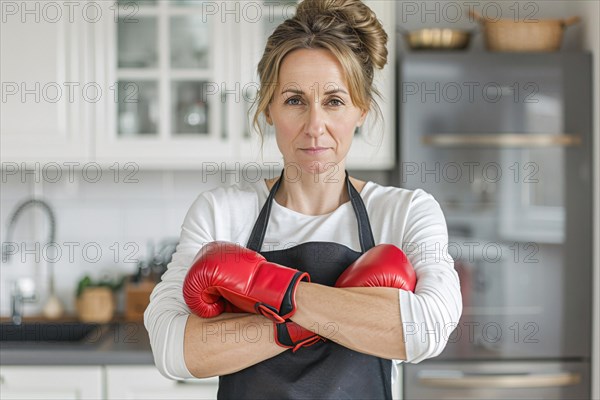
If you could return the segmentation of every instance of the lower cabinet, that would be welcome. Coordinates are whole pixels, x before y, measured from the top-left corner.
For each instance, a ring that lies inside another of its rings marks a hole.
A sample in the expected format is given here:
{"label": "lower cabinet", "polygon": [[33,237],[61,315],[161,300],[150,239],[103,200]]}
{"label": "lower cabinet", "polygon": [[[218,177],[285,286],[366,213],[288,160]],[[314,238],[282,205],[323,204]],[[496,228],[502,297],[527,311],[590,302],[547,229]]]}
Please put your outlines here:
{"label": "lower cabinet", "polygon": [[157,399],[163,400],[188,399],[200,400],[209,399],[216,399],[218,386],[218,377],[180,381],[176,381],[165,378],[154,365],[147,366],[133,365],[118,365],[113,366],[106,366],[107,394],[107,400],[142,399],[148,400]]}
{"label": "lower cabinet", "polygon": [[[218,387],[218,377],[180,381],[176,381],[165,378],[154,365],[100,365],[96,366],[0,366],[0,399],[5,400],[34,400],[38,399],[51,400],[85,399],[130,400],[164,400],[195,399],[193,400],[216,399]],[[392,387],[394,399],[401,399],[401,373],[399,378]]]}
{"label": "lower cabinet", "polygon": [[103,399],[103,366],[0,366],[0,396],[1,400],[18,399],[28,400],[39,399],[55,399],[59,400],[76,399]]}

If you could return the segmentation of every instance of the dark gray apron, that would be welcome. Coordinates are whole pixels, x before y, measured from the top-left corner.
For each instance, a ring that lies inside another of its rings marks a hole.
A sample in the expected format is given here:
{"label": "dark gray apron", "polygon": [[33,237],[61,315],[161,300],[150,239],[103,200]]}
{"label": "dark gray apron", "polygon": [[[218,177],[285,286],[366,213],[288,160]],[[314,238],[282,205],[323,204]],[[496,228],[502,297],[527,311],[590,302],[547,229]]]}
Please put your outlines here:
{"label": "dark gray apron", "polygon": [[[237,372],[219,377],[218,399],[391,399],[391,377],[392,361],[350,350],[330,340],[318,342],[312,346],[300,348],[296,353],[288,350],[276,356]],[[360,243],[362,252],[356,252],[341,244],[330,242],[308,242],[282,250],[260,252],[266,231],[273,198],[284,176],[283,170],[281,176],[272,188],[256,222],[246,247],[262,254],[268,261],[300,270],[308,272],[312,282],[333,287],[340,274],[361,255],[375,245],[366,209],[360,195],[350,182],[347,170],[345,180],[348,192],[357,217]]]}

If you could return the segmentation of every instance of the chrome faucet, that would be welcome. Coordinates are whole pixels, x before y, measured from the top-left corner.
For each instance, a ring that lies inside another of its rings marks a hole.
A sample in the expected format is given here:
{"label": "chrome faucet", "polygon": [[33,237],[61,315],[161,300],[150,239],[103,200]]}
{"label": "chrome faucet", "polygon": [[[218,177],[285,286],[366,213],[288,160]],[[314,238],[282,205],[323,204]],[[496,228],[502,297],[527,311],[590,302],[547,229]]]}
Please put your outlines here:
{"label": "chrome faucet", "polygon": [[[44,210],[49,220],[49,233],[47,243],[55,243],[55,238],[56,226],[54,212],[48,203],[39,199],[29,199],[22,202],[13,212],[10,216],[6,233],[5,240],[2,244],[2,261],[7,263],[13,253],[9,250],[9,246],[13,244],[11,240],[16,223],[20,215],[27,209],[34,206],[39,206]],[[35,285],[32,279],[28,278],[17,279],[13,284],[11,295],[12,321],[16,324],[20,324],[22,320],[24,302],[32,302],[37,301],[37,296],[35,292]],[[54,281],[53,276],[52,263],[49,261],[49,293],[54,294]]]}
{"label": "chrome faucet", "polygon": [[13,324],[20,325],[22,321],[24,302],[37,302],[37,296],[35,292],[35,286],[34,281],[30,278],[21,278],[14,282],[13,285],[11,295],[11,317]]}

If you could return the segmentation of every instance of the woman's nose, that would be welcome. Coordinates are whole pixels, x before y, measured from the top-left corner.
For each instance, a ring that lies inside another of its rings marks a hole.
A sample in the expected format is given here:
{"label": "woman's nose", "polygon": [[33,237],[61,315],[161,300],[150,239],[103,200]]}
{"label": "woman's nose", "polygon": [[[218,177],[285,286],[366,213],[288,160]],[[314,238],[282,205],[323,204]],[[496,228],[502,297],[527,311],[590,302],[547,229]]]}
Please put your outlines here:
{"label": "woman's nose", "polygon": [[324,110],[322,110],[318,102],[313,102],[310,107],[308,115],[307,134],[314,136],[319,136],[325,133],[325,115]]}

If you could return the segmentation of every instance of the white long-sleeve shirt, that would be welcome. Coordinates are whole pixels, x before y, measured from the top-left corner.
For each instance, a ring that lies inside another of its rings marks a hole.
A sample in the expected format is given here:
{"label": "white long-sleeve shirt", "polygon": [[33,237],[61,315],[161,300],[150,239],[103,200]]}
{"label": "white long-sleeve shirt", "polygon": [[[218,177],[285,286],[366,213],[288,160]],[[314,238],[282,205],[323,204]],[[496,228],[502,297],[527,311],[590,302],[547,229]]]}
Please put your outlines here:
{"label": "white long-sleeve shirt", "polygon": [[[421,189],[411,190],[381,185],[368,180],[360,193],[368,213],[375,244],[386,243],[394,244],[406,253],[416,272],[417,284],[414,292],[399,290],[399,303],[404,332],[398,339],[405,342],[407,362],[415,363],[440,354],[447,343],[449,336],[457,325],[462,312],[462,303],[458,275],[454,268],[454,262],[447,250],[448,240],[446,222],[439,204],[432,195]],[[220,240],[229,241],[245,246],[261,209],[270,193],[264,179],[253,182],[242,182],[199,193],[184,219],[179,243],[167,270],[151,294],[150,303],[144,314],[144,323],[149,335],[156,366],[163,375],[171,379],[193,378],[185,363],[183,345],[186,322],[191,311],[184,302],[182,291],[183,281],[193,259],[201,247],[210,241]],[[350,200],[328,214],[315,216],[305,215],[282,206],[274,199],[261,251],[273,251],[291,247],[309,241],[323,241],[340,243],[356,251],[361,252],[355,213]],[[397,379],[397,364],[404,360],[393,360],[392,383]]]}

